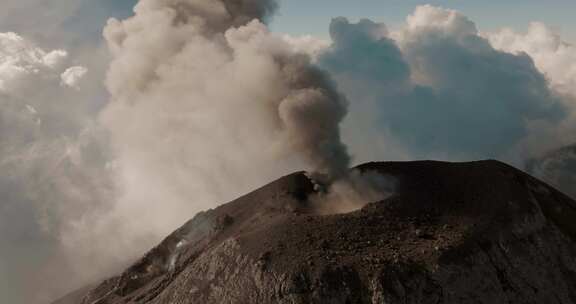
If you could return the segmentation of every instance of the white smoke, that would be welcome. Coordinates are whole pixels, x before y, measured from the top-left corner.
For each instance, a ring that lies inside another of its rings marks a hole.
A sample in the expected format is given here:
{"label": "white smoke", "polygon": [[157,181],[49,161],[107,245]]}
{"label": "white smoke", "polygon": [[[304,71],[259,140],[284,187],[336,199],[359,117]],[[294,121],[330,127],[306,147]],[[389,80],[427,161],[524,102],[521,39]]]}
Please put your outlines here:
{"label": "white smoke", "polygon": [[325,193],[319,193],[311,198],[316,213],[325,215],[334,214],[341,214],[356,211],[371,203],[381,202],[391,196],[396,192],[397,181],[395,177],[381,174],[381,173],[374,171],[361,172],[360,170],[353,169],[345,176],[335,181],[331,184]]}
{"label": "white smoke", "polygon": [[[106,82],[112,100],[101,114],[100,121],[109,132],[115,163],[119,193],[112,208],[103,216],[91,218],[66,234],[67,243],[79,248],[72,250],[79,261],[87,257],[103,262],[116,256],[133,257],[139,255],[199,211],[231,200],[284,174],[301,169],[307,169],[330,179],[341,177],[348,171],[349,157],[340,139],[339,124],[346,113],[346,100],[336,92],[327,76],[311,65],[309,57],[295,52],[281,37],[271,34],[263,22],[276,6],[272,1],[142,1],[136,7],[134,16],[123,21],[111,20],[105,29],[105,37],[113,56]],[[99,252],[101,256],[92,257],[90,252]]]}

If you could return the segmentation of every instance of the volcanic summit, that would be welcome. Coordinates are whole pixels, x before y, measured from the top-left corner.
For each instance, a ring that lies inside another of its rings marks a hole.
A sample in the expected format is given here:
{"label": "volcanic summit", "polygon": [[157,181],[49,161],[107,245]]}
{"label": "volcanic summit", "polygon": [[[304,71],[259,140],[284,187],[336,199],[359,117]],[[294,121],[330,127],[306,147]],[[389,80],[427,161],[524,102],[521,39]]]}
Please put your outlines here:
{"label": "volcanic summit", "polygon": [[361,172],[373,171],[395,179],[395,193],[382,201],[371,202],[359,210],[342,214],[319,214],[314,207],[313,198],[319,189],[304,172],[288,175],[247,195],[215,209],[200,213],[150,251],[140,260],[117,276],[109,279],[89,291],[79,291],[55,303],[62,304],[118,304],[122,303],[179,304],[206,303],[436,303],[576,303],[576,223],[576,202],[550,186],[512,167],[496,161],[453,163],[424,161],[370,163],[356,167]]}

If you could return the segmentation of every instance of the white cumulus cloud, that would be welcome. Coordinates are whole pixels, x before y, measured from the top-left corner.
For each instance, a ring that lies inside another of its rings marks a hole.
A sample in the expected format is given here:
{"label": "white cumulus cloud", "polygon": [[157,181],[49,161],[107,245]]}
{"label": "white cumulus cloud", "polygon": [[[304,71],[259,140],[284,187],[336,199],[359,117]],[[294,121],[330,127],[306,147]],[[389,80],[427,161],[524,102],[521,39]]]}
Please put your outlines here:
{"label": "white cumulus cloud", "polygon": [[86,67],[80,66],[75,66],[67,69],[61,74],[61,84],[72,88],[79,88],[79,83],[82,78],[87,74],[88,70]]}
{"label": "white cumulus cloud", "polygon": [[[565,107],[572,99],[560,95],[536,66],[532,58],[524,53],[509,53],[494,48],[489,40],[481,36],[474,22],[458,11],[425,5],[416,8],[403,26],[393,33],[388,32],[383,24],[366,20],[351,24],[344,18],[335,18],[331,24],[332,46],[319,56],[319,64],[331,73],[350,101],[350,114],[345,125],[345,139],[353,143],[352,150],[364,160],[371,158],[430,158],[454,160],[468,160],[482,158],[494,158],[521,163],[536,152],[533,143],[548,148],[558,144],[556,138],[548,135],[558,132],[564,125],[571,110]],[[369,134],[369,139],[358,140],[358,134]],[[375,147],[382,147],[380,156],[374,154]]]}
{"label": "white cumulus cloud", "polygon": [[504,51],[516,54],[525,53],[529,55],[534,61],[536,65],[548,78],[555,89],[563,93],[571,94],[576,96],[576,46],[564,40],[560,34],[545,24],[540,22],[534,22],[529,25],[527,32],[522,33],[506,28],[494,33],[487,33],[485,34],[495,48]]}
{"label": "white cumulus cloud", "polygon": [[325,39],[320,38],[310,35],[303,35],[297,36],[284,34],[280,36],[291,48],[293,52],[297,53],[301,53],[310,55],[314,59],[323,51],[330,46],[330,41]]}
{"label": "white cumulus cloud", "polygon": [[29,82],[31,78],[42,79],[50,78],[50,74],[56,72],[66,59],[68,54],[63,50],[58,50],[46,51],[37,47],[33,44],[17,34],[12,32],[0,33],[0,90],[10,94],[17,94],[23,84]]}

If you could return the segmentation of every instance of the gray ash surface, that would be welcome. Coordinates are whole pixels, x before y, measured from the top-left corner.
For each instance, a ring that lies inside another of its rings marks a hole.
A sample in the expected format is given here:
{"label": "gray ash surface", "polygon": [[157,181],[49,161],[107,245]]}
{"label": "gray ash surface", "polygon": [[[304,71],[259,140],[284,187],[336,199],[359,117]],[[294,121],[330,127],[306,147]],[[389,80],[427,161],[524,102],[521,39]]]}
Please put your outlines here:
{"label": "gray ash surface", "polygon": [[357,168],[362,171],[374,171],[396,178],[397,188],[394,195],[382,201],[370,203],[360,210],[346,214],[318,215],[310,198],[318,194],[312,181],[303,173],[292,174],[221,207],[199,214],[119,276],[108,280],[95,289],[62,303],[102,304],[109,303],[364,303],[576,303],[576,203],[562,193],[522,172],[496,161],[482,161],[469,163],[411,162],[368,163]]}

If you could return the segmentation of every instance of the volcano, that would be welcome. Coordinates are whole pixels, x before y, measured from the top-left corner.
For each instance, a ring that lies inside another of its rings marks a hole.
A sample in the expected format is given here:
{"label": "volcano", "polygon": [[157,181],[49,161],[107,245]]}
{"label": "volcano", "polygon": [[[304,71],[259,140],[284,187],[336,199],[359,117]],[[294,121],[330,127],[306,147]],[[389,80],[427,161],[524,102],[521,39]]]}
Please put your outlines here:
{"label": "volcano", "polygon": [[311,199],[321,190],[305,173],[296,173],[282,178],[232,202],[199,214],[150,251],[140,260],[117,276],[104,281],[97,287],[76,292],[54,303],[61,304],[111,304],[130,303],[171,304],[212,303],[395,303],[576,303],[576,203],[561,192],[521,171],[497,161],[454,163],[425,161],[369,163],[355,168],[362,172],[373,171],[395,179],[395,193],[381,201],[369,203],[359,210],[343,214],[318,214]]}

